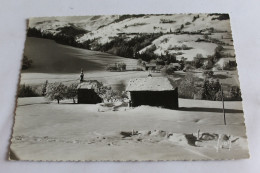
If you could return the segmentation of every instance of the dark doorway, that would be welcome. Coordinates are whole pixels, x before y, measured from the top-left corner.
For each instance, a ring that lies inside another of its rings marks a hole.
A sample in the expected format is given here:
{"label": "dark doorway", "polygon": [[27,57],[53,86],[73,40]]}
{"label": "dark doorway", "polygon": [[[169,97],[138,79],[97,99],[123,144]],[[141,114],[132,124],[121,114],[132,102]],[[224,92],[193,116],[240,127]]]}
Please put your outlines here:
{"label": "dark doorway", "polygon": [[97,94],[94,90],[95,89],[78,89],[78,103],[90,104],[94,104],[101,103],[102,101],[102,100]]}
{"label": "dark doorway", "polygon": [[175,90],[165,91],[132,91],[130,92],[132,104],[133,108],[134,107],[142,105],[158,106],[166,108],[174,109],[178,109],[178,94],[177,87]]}

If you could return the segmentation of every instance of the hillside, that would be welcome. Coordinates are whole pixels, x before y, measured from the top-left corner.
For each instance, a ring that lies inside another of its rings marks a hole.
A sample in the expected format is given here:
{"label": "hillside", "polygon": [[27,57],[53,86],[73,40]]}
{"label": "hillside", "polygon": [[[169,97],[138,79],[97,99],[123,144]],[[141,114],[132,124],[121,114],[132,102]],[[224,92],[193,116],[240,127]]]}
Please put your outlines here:
{"label": "hillside", "polygon": [[127,70],[131,70],[134,68],[136,68],[137,60],[116,56],[102,52],[92,51],[87,50],[58,44],[51,40],[38,38],[33,38],[29,37],[26,41],[26,47],[24,51],[24,54],[32,59],[33,63],[32,67],[26,70],[23,70],[23,73],[42,73],[59,74],[80,73],[81,67],[86,72],[101,71],[105,71],[105,69],[108,64],[112,64],[120,62],[126,63],[127,67]]}
{"label": "hillside", "polygon": [[[73,32],[79,33],[73,35],[73,41],[70,39],[61,42],[64,44],[80,47],[93,50],[108,52],[112,54],[130,58],[134,58],[134,54],[139,53],[144,53],[150,46],[156,46],[152,53],[159,55],[174,54],[179,61],[182,57],[190,61],[198,54],[200,54],[205,58],[214,54],[215,48],[219,45],[224,46],[223,54],[228,54],[230,59],[234,54],[233,43],[229,18],[227,14],[175,14],[173,15],[166,14],[162,15],[124,15],[73,17],[69,17],[61,18],[57,17],[51,18],[34,18],[30,20],[29,29],[35,28],[43,34],[37,37],[45,37],[56,40],[58,43],[60,38],[57,38],[64,28],[74,27]],[[132,41],[135,44],[128,44]],[[182,49],[183,46],[189,49]],[[85,33],[81,31],[85,29]]]}
{"label": "hillside", "polygon": [[[224,31],[231,32],[229,20],[211,20],[217,16],[205,14],[175,14],[173,15],[145,15],[141,17],[131,17],[121,21],[110,24],[97,30],[91,32],[85,35],[78,39],[79,42],[83,42],[87,40],[98,39],[98,42],[102,44],[106,43],[110,41],[120,33],[133,34],[128,37],[131,38],[134,34],[141,33],[158,33],[160,32],[165,33],[174,32],[180,29],[181,25],[185,25],[181,31],[186,32],[195,32],[211,28],[213,28],[217,31]],[[196,18],[194,21],[194,17]]]}
{"label": "hillside", "polygon": [[119,17],[115,16],[117,15],[113,15],[109,16],[81,16],[61,17],[55,17],[51,18],[47,17],[35,18],[31,18],[29,24],[29,28],[35,28],[40,30],[45,33],[51,33],[55,35],[59,32],[58,28],[67,27],[73,25],[81,29],[83,29],[89,31],[95,30],[99,28],[100,26],[109,24]]}
{"label": "hillside", "polygon": [[[56,82],[66,82],[66,84],[72,82],[79,81],[79,75],[82,68],[85,74],[84,78],[87,80],[98,80],[106,84],[111,86],[116,89],[123,90],[126,83],[130,79],[136,77],[146,77],[149,72],[132,71],[136,68],[137,60],[133,59],[116,56],[103,52],[93,51],[82,49],[64,45],[58,44],[51,40],[39,38],[28,37],[26,41],[26,46],[24,51],[24,55],[31,58],[33,62],[32,67],[26,70],[22,70],[20,83],[30,85],[40,85],[47,80],[51,83]],[[108,64],[122,63],[122,62],[126,64],[126,71],[122,72],[115,72],[105,71]]]}
{"label": "hillside", "polygon": [[[229,16],[225,14],[176,14],[174,15],[132,15],[69,17],[34,18],[30,20],[26,43],[25,56],[33,61],[33,65],[28,69],[23,71],[22,82],[33,84],[42,83],[46,80],[55,81],[60,81],[77,80],[81,67],[86,74],[85,79],[93,79],[97,78],[106,84],[111,85],[114,89],[122,91],[128,80],[134,77],[146,77],[150,72],[154,76],[166,76],[170,78],[184,79],[188,73],[192,73],[196,84],[200,88],[203,86],[203,80],[208,79],[222,82],[225,92],[230,93],[230,87],[235,86],[239,86],[232,36],[230,25]],[[115,67],[120,63],[126,65],[126,71],[119,72]],[[194,93],[188,96],[188,98],[194,98]],[[149,67],[149,63],[154,65]],[[149,71],[139,71],[145,69]],[[200,90],[194,92],[198,94]],[[36,78],[40,81],[36,82]]]}

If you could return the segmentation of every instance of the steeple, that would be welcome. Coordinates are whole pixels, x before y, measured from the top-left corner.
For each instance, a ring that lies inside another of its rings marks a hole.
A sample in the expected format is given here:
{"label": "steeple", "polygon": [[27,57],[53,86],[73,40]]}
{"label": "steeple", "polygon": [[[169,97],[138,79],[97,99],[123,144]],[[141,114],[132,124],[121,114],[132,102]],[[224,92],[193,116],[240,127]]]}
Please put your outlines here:
{"label": "steeple", "polygon": [[80,82],[83,82],[84,80],[84,76],[83,69],[81,69],[80,78]]}

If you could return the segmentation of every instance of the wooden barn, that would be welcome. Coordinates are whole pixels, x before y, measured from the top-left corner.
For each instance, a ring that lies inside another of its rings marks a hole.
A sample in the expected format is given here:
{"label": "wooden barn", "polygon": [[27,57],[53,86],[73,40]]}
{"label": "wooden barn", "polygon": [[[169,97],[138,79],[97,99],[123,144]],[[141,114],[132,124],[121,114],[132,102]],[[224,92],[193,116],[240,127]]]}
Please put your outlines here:
{"label": "wooden barn", "polygon": [[101,85],[98,81],[94,80],[90,80],[92,81],[85,81],[79,84],[77,88],[78,98],[78,103],[83,104],[95,104],[100,103],[102,102],[102,98],[100,98],[98,94],[96,92]]}
{"label": "wooden barn", "polygon": [[148,77],[146,78],[140,78],[132,79],[130,80],[126,89],[129,93],[130,100],[132,108],[133,107],[144,105],[157,106],[172,109],[178,109],[178,88],[173,86],[174,85],[170,82],[168,78],[162,77]]}
{"label": "wooden barn", "polygon": [[148,71],[148,70],[155,71],[156,69],[156,65],[157,67],[156,63],[149,63],[145,64],[145,70]]}

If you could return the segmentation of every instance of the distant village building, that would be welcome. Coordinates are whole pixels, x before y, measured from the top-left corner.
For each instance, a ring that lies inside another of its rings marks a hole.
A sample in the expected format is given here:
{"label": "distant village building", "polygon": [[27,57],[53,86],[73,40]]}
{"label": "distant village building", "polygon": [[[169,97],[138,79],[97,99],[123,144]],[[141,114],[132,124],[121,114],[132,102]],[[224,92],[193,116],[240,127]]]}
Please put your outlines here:
{"label": "distant village building", "polygon": [[[237,64],[235,58],[231,57],[233,58],[221,58],[215,65],[215,66],[219,66],[220,69],[224,70],[225,66],[227,65],[231,68],[233,68],[237,66]],[[214,68],[214,70],[218,70],[216,69]]]}
{"label": "distant village building", "polygon": [[156,69],[156,65],[157,67],[156,63],[146,63],[145,66],[144,66],[146,71],[151,70],[151,71],[155,71]]}
{"label": "distant village building", "polygon": [[94,80],[89,80],[91,81],[85,81],[80,83],[77,88],[78,98],[78,103],[85,104],[95,104],[100,103],[102,102],[102,98],[98,95],[96,91],[101,87],[101,85],[98,81]]}
{"label": "distant village building", "polygon": [[131,104],[132,107],[136,107],[142,105],[158,106],[166,108],[174,109],[178,109],[178,88],[174,86],[173,85],[169,80],[168,78],[162,77],[148,77],[146,78],[138,78],[132,79],[130,80],[126,89],[129,93],[129,97]]}
{"label": "distant village building", "polygon": [[180,70],[181,69],[181,65],[178,63],[170,63],[169,66],[175,68],[175,70]]}

